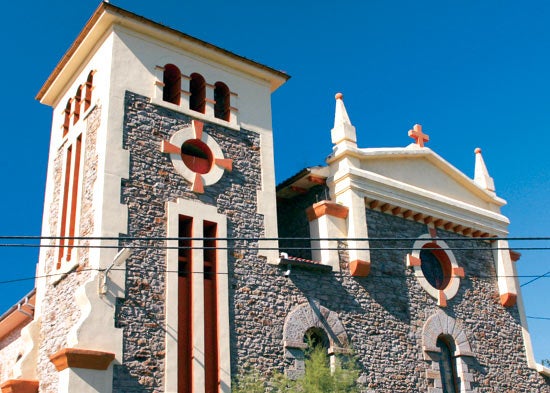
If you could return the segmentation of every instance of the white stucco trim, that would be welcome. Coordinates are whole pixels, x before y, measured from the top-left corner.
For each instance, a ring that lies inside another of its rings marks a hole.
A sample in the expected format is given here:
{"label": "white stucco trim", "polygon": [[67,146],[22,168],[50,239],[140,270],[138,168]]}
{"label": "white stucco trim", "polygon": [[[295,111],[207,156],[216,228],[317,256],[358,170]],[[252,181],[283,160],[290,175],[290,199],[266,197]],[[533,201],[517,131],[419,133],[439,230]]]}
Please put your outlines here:
{"label": "white stucco trim", "polygon": [[501,214],[474,206],[470,204],[408,184],[368,171],[349,166],[346,170],[336,172],[329,182],[336,196],[343,194],[349,189],[354,189],[364,197],[379,200],[418,212],[447,220],[457,224],[481,230],[497,236],[504,236],[508,234],[507,227],[510,221]]}
{"label": "white stucco trim", "polygon": [[[178,240],[167,240],[166,271],[166,331],[165,392],[177,392],[178,380],[178,314]],[[228,265],[226,246],[226,241],[218,240],[217,267],[218,335],[220,392],[230,393],[231,388],[231,375],[229,334]],[[204,386],[204,324],[203,314],[204,304],[203,279],[203,253],[201,240],[193,240],[192,261],[192,282],[193,312],[192,321],[194,334],[193,339],[193,385],[197,391]],[[219,238],[227,238],[227,220],[226,216],[219,214],[216,207],[198,202],[183,199],[179,199],[175,202],[167,202],[167,238],[179,237],[179,216],[184,215],[193,218],[193,238],[199,238],[203,237],[203,221],[209,221],[217,224]]]}
{"label": "white stucco trim", "polygon": [[[528,367],[536,371],[545,376],[550,377],[550,368],[546,367],[541,364],[537,363],[534,352],[530,334],[522,295],[522,291],[520,289],[517,293],[517,299],[516,304],[519,312],[522,334],[523,341],[526,357]],[[519,285],[519,280],[517,276],[515,265],[513,267],[514,275],[514,279],[517,285]]]}
{"label": "white stucco trim", "polygon": [[[231,129],[239,131],[241,128],[235,116],[231,116],[231,120],[229,122],[222,119],[216,118],[213,113],[211,114],[208,113],[206,114],[192,110],[188,108],[188,100],[185,100],[182,98],[179,105],[175,104],[162,100],[162,94],[160,99],[155,96],[151,98],[151,103],[156,105],[170,109],[187,115],[195,119],[202,121],[211,123],[225,127]],[[187,107],[184,106],[187,101]]]}
{"label": "white stucco trim", "polygon": [[498,280],[499,295],[501,296],[501,304],[506,305],[502,301],[502,296],[516,296],[519,291],[519,286],[515,279],[516,274],[514,266],[515,262],[512,261],[510,254],[510,249],[508,241],[504,240],[499,240],[492,242],[493,253]]}
{"label": "white stucco trim", "polygon": [[[188,181],[193,183],[197,172],[192,171],[184,162],[180,154],[171,153],[170,158],[176,171]],[[195,139],[195,132],[192,125],[189,125],[174,133],[170,139],[170,143],[178,147],[182,146],[185,141]],[[209,172],[200,175],[202,178],[204,186],[208,186],[216,183],[220,180],[224,173],[224,169],[218,166],[213,163]],[[217,159],[224,159],[223,153],[217,142],[203,130],[200,140],[210,148],[214,160]]]}
{"label": "white stucco trim", "polygon": [[[264,237],[274,239],[278,238],[277,213],[275,171],[274,157],[273,134],[272,130],[265,130],[261,129],[256,131],[260,134],[260,154],[261,170],[261,189],[257,190],[256,194],[257,198],[257,212],[263,215],[264,221]],[[277,264],[279,256],[278,249],[278,240],[260,240],[258,244],[258,255],[266,258],[267,262],[273,264]],[[271,120],[271,112],[268,119]]]}
{"label": "white stucco trim", "polygon": [[369,160],[384,159],[396,160],[401,159],[407,160],[420,158],[424,158],[478,197],[490,203],[500,206],[504,205],[506,201],[496,196],[494,192],[490,192],[482,188],[472,179],[468,177],[447,161],[429,148],[417,148],[416,143],[404,148],[354,148],[346,145],[338,148],[327,159],[327,163],[331,163],[338,160],[343,156],[354,157],[362,161],[368,162]]}

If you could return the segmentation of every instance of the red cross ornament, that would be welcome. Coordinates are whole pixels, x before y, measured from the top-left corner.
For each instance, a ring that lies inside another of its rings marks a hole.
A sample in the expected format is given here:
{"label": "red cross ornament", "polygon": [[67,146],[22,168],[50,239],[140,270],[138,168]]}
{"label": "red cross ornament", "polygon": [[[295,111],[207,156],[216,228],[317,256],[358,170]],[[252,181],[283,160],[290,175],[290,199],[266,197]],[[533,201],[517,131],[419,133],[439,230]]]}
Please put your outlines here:
{"label": "red cross ornament", "polygon": [[415,124],[412,129],[408,131],[408,136],[414,139],[416,144],[420,147],[424,147],[424,142],[428,142],[429,141],[429,137],[428,135],[423,133],[422,130],[422,126],[418,124]]}

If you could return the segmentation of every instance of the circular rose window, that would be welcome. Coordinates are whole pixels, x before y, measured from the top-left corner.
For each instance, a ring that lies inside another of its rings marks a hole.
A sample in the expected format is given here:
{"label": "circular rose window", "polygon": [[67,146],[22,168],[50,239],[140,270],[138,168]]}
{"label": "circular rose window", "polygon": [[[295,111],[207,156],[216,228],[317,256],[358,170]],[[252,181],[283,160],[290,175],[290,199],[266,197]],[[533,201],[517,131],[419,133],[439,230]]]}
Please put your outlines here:
{"label": "circular rose window", "polygon": [[464,275],[463,269],[460,268],[452,252],[443,240],[433,239],[430,234],[426,234],[419,237],[414,243],[412,252],[407,257],[407,266],[412,267],[419,284],[428,294],[437,299],[440,306],[445,306],[447,300],[455,296],[458,291],[460,280]]}
{"label": "circular rose window", "polygon": [[224,158],[221,148],[215,140],[207,132],[203,131],[204,125],[201,121],[192,120],[191,124],[181,129],[173,134],[169,141],[165,140],[161,141],[161,152],[170,154],[170,158],[176,171],[192,184],[192,192],[204,193],[204,186],[208,186],[214,184],[219,181],[225,170],[232,171],[232,160]]}
{"label": "circular rose window", "polygon": [[423,275],[430,285],[437,289],[444,289],[448,284],[451,278],[452,266],[445,252],[434,243],[427,243],[420,252],[419,256],[421,265],[420,265]]}
{"label": "circular rose window", "polygon": [[189,169],[196,173],[203,174],[208,173],[212,167],[213,159],[213,155],[211,150],[205,143],[198,139],[189,139],[182,144],[181,149],[181,156],[184,163]]}

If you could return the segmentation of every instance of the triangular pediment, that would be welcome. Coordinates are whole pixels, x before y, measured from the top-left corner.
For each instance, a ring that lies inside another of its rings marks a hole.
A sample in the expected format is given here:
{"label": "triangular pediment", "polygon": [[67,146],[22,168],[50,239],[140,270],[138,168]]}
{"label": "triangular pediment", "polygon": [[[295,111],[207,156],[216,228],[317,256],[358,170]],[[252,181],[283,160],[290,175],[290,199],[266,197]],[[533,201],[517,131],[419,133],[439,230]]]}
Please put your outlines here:
{"label": "triangular pediment", "polygon": [[493,193],[478,186],[475,182],[430,149],[426,148],[419,149],[409,148],[396,148],[392,149],[362,149],[360,154],[361,170],[376,174],[391,181],[405,184],[419,189],[434,195],[438,195],[492,211],[498,212],[505,201],[498,197]]}

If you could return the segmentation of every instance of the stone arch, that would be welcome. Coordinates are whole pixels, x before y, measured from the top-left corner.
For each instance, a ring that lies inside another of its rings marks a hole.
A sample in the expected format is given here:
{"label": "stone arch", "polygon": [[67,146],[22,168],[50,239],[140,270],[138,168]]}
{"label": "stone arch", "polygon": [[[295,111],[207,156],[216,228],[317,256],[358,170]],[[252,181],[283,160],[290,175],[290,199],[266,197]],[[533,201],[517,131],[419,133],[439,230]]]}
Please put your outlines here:
{"label": "stone arch", "polygon": [[296,344],[299,349],[304,345],[303,340],[307,330],[311,328],[318,328],[323,330],[328,336],[330,347],[335,348],[346,348],[348,345],[348,338],[344,328],[336,313],[319,304],[318,302],[312,301],[307,303],[303,303],[294,308],[288,315],[285,321],[283,336],[285,347],[291,347]]}
{"label": "stone arch", "polygon": [[456,358],[456,373],[461,393],[471,393],[475,391],[471,385],[473,377],[470,371],[469,363],[474,356],[467,335],[460,322],[444,313],[443,311],[439,311],[429,317],[424,324],[422,332],[422,340],[424,359],[429,362],[429,366],[426,372],[426,377],[429,381],[429,385],[428,392],[441,392],[442,383],[439,363],[442,352],[437,343],[439,338],[443,336],[450,339],[455,348],[453,356]]}
{"label": "stone arch", "polygon": [[308,346],[304,341],[304,337],[309,329],[320,329],[327,335],[329,347],[328,352],[331,359],[331,365],[334,364],[334,355],[341,354],[349,354],[349,341],[343,325],[339,319],[336,313],[319,304],[317,301],[310,301],[296,306],[288,315],[285,321],[283,332],[283,341],[285,354],[288,364],[285,371],[287,375],[292,379],[297,378],[304,374],[305,366],[305,351]]}
{"label": "stone arch", "polygon": [[425,351],[436,352],[440,352],[440,351],[436,344],[439,336],[443,335],[452,337],[456,347],[456,356],[473,356],[471,348],[466,334],[460,322],[440,311],[428,318],[424,324],[422,336],[423,342],[423,347]]}

